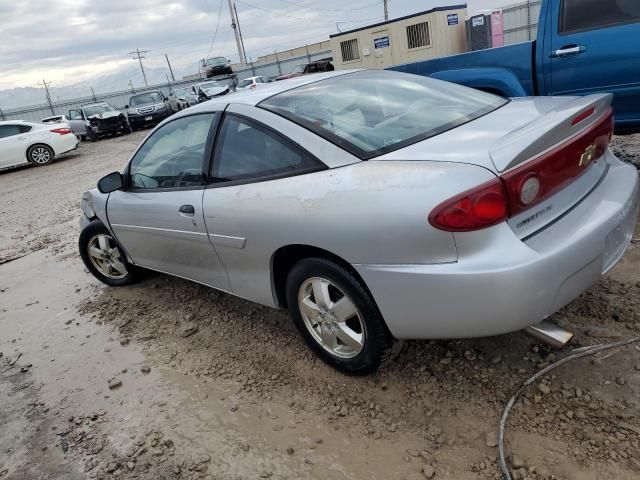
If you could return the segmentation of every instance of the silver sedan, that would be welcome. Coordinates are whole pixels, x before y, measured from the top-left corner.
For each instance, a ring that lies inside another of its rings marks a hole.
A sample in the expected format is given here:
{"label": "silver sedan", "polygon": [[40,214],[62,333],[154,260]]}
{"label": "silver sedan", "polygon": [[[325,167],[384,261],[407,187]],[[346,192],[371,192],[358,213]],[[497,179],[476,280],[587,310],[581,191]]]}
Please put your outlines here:
{"label": "silver sedan", "polygon": [[365,374],[377,368],[395,339],[452,338],[495,335],[535,326],[591,286],[621,258],[631,239],[638,210],[638,175],[635,169],[617,159],[608,148],[613,129],[611,96],[507,99],[429,78],[388,71],[341,71],[293,79],[206,102],[167,119],[146,138],[123,169],[99,180],[98,188],[83,194],[79,249],[86,266],[100,281],[115,286],[130,284],[146,268],[198,282],[268,306],[287,309],[308,345],[330,365],[350,373]]}

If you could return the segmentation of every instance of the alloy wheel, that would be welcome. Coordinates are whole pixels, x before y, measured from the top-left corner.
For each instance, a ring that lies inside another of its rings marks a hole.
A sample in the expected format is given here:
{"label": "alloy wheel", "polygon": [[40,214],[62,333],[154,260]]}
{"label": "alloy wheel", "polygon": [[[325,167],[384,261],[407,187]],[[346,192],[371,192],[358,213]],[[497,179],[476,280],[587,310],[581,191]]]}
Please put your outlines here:
{"label": "alloy wheel", "polygon": [[31,152],[31,158],[34,163],[41,164],[45,164],[49,162],[51,158],[51,155],[48,149],[44,147],[35,147]]}
{"label": "alloy wheel", "polygon": [[112,237],[106,234],[97,234],[90,239],[87,245],[87,252],[92,265],[103,275],[112,279],[120,279],[129,274],[121,254],[120,250]]}
{"label": "alloy wheel", "polygon": [[347,359],[354,358],[362,351],[365,340],[365,333],[364,324],[356,305],[343,290],[330,280],[319,277],[313,277],[304,281],[300,287],[298,297],[298,305],[305,326],[316,342],[330,353],[340,358]]}

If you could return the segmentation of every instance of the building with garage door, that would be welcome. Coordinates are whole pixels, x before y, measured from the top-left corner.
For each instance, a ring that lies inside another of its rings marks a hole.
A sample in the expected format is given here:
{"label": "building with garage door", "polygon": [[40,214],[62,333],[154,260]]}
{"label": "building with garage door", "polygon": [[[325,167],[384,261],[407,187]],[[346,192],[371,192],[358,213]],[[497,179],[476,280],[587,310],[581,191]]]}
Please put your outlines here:
{"label": "building with garage door", "polygon": [[334,66],[338,69],[363,68],[384,68],[400,64],[457,54],[467,51],[466,31],[465,27],[466,5],[455,5],[446,7],[440,7],[392,20],[332,35],[330,37]]}

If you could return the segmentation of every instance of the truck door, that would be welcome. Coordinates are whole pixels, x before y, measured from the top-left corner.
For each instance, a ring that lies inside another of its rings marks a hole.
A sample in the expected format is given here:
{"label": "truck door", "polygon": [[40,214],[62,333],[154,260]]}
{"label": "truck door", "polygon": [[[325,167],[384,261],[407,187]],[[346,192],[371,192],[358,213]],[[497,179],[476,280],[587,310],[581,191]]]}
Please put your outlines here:
{"label": "truck door", "polygon": [[544,50],[551,68],[544,68],[548,93],[552,95],[584,95],[602,92],[609,92],[615,95],[613,104],[618,126],[640,122],[640,3],[636,0],[561,0],[552,2]]}

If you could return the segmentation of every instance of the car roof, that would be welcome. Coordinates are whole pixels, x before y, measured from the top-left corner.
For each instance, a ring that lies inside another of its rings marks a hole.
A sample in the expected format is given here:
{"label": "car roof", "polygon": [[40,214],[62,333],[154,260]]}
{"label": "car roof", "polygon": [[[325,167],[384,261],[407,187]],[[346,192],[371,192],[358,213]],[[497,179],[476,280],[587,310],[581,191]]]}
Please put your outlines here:
{"label": "car roof", "polygon": [[87,107],[101,105],[107,105],[112,106],[107,102],[101,101],[103,102],[95,102],[87,104],[85,104],[81,106],[82,108]]}
{"label": "car roof", "polygon": [[131,98],[137,96],[144,95],[152,93],[161,93],[161,91],[159,90],[151,90],[149,91],[142,92],[136,93],[131,95]]}
{"label": "car roof", "polygon": [[276,82],[269,83],[258,89],[248,90],[243,90],[210,100],[184,110],[175,114],[172,118],[189,115],[195,113],[213,112],[223,109],[230,103],[242,104],[254,106],[267,98],[298,87],[327,79],[352,73],[361,70],[343,70],[306,75]]}
{"label": "car roof", "polygon": [[14,125],[18,124],[27,125],[39,125],[39,122],[33,122],[21,120],[6,120],[4,121],[0,121],[0,126],[7,125]]}

